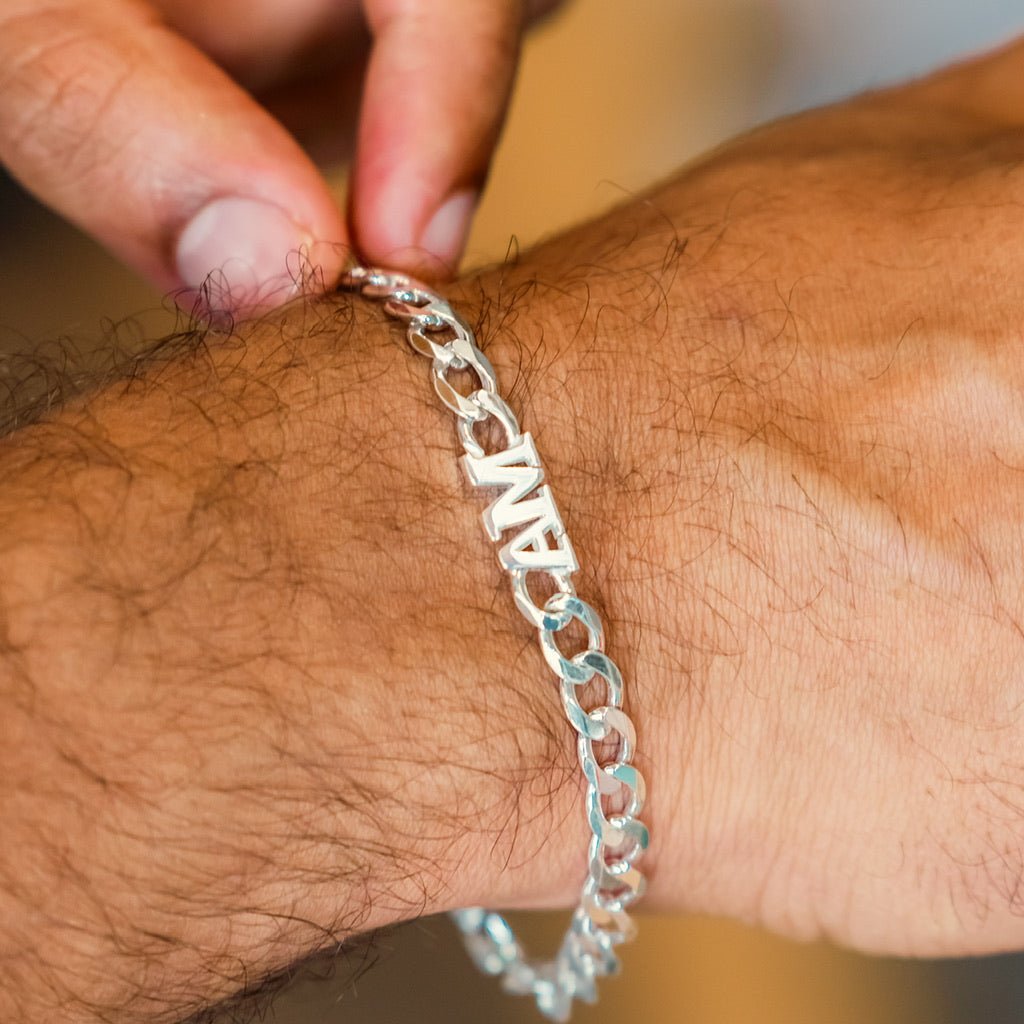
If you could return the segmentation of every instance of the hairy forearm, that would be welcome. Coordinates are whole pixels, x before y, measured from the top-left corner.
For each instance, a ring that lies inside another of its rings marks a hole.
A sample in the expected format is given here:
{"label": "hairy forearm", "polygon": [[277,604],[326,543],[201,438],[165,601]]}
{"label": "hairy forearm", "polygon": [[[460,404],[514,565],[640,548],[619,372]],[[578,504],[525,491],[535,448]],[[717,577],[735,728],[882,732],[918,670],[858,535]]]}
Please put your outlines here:
{"label": "hairy forearm", "polygon": [[[0,454],[3,557],[2,794],[6,839],[0,851],[0,935],[5,1019],[33,1021],[59,1010],[63,1019],[176,1019],[313,951],[384,923],[486,897],[518,898],[517,861],[529,859],[564,809],[553,796],[567,776],[555,751],[555,708],[520,679],[501,678],[515,668],[516,642],[506,616],[488,607],[495,573],[479,556],[472,509],[462,510],[444,419],[430,410],[423,382],[375,318],[355,320],[346,300],[329,300],[227,338],[212,337],[11,437]],[[562,898],[557,872],[535,882],[534,899]]]}

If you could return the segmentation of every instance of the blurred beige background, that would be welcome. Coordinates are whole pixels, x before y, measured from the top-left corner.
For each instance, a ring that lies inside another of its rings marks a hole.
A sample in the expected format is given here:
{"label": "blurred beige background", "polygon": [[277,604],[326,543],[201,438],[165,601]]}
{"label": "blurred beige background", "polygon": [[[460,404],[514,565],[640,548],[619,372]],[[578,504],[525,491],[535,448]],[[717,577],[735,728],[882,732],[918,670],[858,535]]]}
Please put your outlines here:
{"label": "blurred beige background", "polygon": [[[528,44],[510,122],[467,253],[468,264],[501,259],[513,242],[523,246],[606,207],[651,183],[702,150],[759,120],[914,71],[1024,28],[1024,6],[1018,2],[931,0],[862,0],[855,5],[819,0],[617,0],[578,0],[537,33]],[[643,919],[640,938],[626,953],[625,976],[604,986],[599,1007],[578,1012],[577,1021],[718,1024],[861,1024],[951,1024],[1024,1020],[1021,962],[1012,957],[968,965],[908,964],[871,960],[819,945],[802,948],[732,924],[692,920]],[[539,1020],[527,1002],[510,1000],[470,969],[446,921],[414,922],[342,957],[333,979],[299,980],[274,1006],[269,1019],[286,1024],[481,1021],[498,1023]],[[56,336],[97,338],[104,322],[138,314],[142,331],[157,331],[174,316],[158,297],[89,242],[8,188],[0,204],[0,353],[32,347]],[[560,914],[531,924],[541,943],[554,944],[565,918]]]}

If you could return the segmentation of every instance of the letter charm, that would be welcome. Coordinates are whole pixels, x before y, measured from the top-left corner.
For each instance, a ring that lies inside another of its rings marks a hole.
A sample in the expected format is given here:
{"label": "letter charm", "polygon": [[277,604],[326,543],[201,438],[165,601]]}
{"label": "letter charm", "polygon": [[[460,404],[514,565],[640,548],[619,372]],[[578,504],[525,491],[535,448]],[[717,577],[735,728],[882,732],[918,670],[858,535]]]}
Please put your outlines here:
{"label": "letter charm", "polygon": [[491,540],[498,541],[506,530],[520,526],[524,527],[498,551],[500,563],[507,570],[547,570],[569,572],[577,572],[578,562],[549,488],[544,482],[544,474],[531,434],[525,431],[505,450],[480,457],[465,455],[462,462],[470,482],[476,487],[500,487],[505,488],[483,514],[484,525]]}

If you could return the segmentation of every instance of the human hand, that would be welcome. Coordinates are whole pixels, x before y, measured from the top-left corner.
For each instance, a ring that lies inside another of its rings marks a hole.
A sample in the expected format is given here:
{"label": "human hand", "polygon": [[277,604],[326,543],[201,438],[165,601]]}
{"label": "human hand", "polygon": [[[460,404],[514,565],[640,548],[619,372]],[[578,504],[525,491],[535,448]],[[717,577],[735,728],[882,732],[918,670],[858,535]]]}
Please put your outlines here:
{"label": "human hand", "polygon": [[[288,297],[292,276],[317,266],[329,286],[341,265],[337,243],[348,241],[365,258],[437,278],[454,273],[504,115],[525,22],[555,4],[541,0],[329,0],[230,2],[187,0],[66,0],[53,4],[1,0],[0,19],[0,160],[36,196],[91,234],[160,288],[196,290],[215,271],[210,300],[235,309]],[[344,140],[353,129],[360,86],[362,94],[348,229],[323,177],[286,129]],[[274,118],[259,96],[280,112],[286,124]],[[308,255],[309,266],[299,267],[298,252]]]}

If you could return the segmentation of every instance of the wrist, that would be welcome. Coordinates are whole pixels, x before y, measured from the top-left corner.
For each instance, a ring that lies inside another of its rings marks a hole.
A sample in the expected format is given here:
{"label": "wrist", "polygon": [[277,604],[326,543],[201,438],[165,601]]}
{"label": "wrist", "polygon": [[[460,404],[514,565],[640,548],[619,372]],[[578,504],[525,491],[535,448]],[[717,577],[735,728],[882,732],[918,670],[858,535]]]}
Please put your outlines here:
{"label": "wrist", "polygon": [[[340,296],[324,299],[320,309],[353,317],[357,326],[346,339],[328,331],[323,340],[327,361],[337,366],[340,401],[332,404],[322,368],[315,373],[316,395],[308,409],[322,430],[323,451],[313,459],[323,470],[303,478],[290,500],[300,512],[309,575],[331,596],[316,631],[318,642],[329,646],[331,710],[325,717],[337,750],[359,752],[352,766],[358,786],[373,794],[381,836],[408,837],[410,860],[397,866],[396,878],[408,880],[414,897],[399,915],[446,910],[486,901],[521,906],[569,903],[579,882],[581,847],[559,838],[567,832],[585,839],[572,739],[564,725],[555,688],[548,683],[539,654],[527,648],[506,581],[479,521],[483,505],[464,481],[455,425],[436,401],[425,366],[410,353],[399,330],[375,307]],[[542,850],[547,867],[541,874],[534,867]]]}

